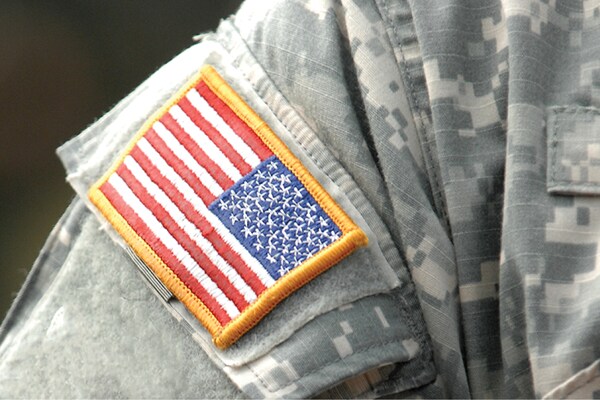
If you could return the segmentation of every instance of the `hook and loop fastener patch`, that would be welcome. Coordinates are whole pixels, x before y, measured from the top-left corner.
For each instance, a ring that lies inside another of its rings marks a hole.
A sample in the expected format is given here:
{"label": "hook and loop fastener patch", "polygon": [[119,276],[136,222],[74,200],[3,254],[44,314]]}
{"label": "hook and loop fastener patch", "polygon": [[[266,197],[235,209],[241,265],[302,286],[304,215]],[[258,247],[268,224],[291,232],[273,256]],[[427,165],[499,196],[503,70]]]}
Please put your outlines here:
{"label": "hook and loop fastener patch", "polygon": [[90,189],[89,198],[136,253],[165,285],[210,332],[217,347],[227,348],[255,325],[281,301],[361,246],[367,245],[367,236],[349,217],[283,142],[211,66],[205,66],[170,100],[147,121],[112,168]]}

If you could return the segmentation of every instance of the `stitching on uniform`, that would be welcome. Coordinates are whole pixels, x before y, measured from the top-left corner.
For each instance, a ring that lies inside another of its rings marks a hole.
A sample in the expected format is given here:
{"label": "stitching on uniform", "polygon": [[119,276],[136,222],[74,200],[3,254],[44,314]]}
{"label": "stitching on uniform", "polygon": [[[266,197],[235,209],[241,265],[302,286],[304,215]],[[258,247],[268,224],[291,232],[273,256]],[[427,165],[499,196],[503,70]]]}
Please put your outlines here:
{"label": "stitching on uniform", "polygon": [[550,157],[551,169],[550,178],[552,182],[555,182],[556,166],[556,157],[558,142],[556,138],[558,130],[558,121],[556,120],[558,111],[554,109],[550,111],[553,113],[553,125],[551,133],[551,147],[550,149],[551,153]]}
{"label": "stitching on uniform", "polygon": [[[408,67],[403,47],[400,40],[397,27],[390,19],[390,12],[387,0],[381,0],[381,4],[385,10],[385,15],[381,14],[386,20],[387,24],[392,27],[392,32],[394,33],[396,46],[391,47],[397,47],[401,59],[398,64],[406,79],[402,79],[408,84],[412,107],[414,108],[414,113],[418,115],[422,126],[424,121],[428,121],[428,115],[420,106],[417,98],[412,75]],[[430,137],[430,134],[424,125],[421,130],[426,139],[425,141],[419,140],[423,149],[425,150],[424,155],[427,159],[429,166],[427,169],[432,171],[433,179],[431,190],[435,202],[441,205],[440,211],[444,220],[446,227],[450,228],[450,223],[447,211],[447,206],[440,185],[442,181],[435,164],[431,146],[427,144],[431,142],[435,143],[435,139]]]}
{"label": "stitching on uniform", "polygon": [[[398,295],[401,300],[401,307],[400,309],[404,316],[408,321],[408,325],[411,331],[419,340],[420,344],[425,344],[422,339],[426,338],[424,330],[418,328],[410,314],[408,310],[408,305],[406,300],[403,295]],[[416,294],[412,285],[408,288],[412,289],[413,295],[417,295]]]}
{"label": "stitching on uniform", "polygon": [[396,41],[402,60],[399,66],[403,71],[408,79],[407,80],[410,88],[409,92],[411,97],[414,104],[414,108],[421,118],[423,113],[417,99],[412,76],[406,64],[406,57],[405,57],[402,45],[400,42],[396,24],[391,23],[389,15],[390,13],[388,4],[386,0],[381,0],[383,6],[386,12],[385,16],[388,24],[392,26],[392,30],[394,33]]}
{"label": "stitching on uniform", "polygon": [[577,106],[561,106],[557,107],[553,107],[549,110],[553,112],[558,112],[570,114],[593,114],[600,115],[600,109],[595,107]]}
{"label": "stitching on uniform", "polygon": [[593,189],[598,188],[600,187],[600,183],[576,183],[572,181],[564,180],[554,180],[553,178],[552,183],[560,184],[562,184],[565,186],[555,185],[553,184],[552,187],[556,189],[561,189],[561,188],[565,189],[565,190],[570,188]]}
{"label": "stitching on uniform", "polygon": [[[400,309],[403,315],[408,322],[409,328],[416,337],[421,347],[420,355],[422,356],[428,353],[426,357],[419,357],[419,365],[425,366],[426,361],[433,363],[433,352],[431,346],[430,338],[424,324],[420,326],[416,324],[413,317],[409,311],[407,299],[404,296],[400,295],[401,305]],[[416,300],[416,290],[414,284],[411,280],[407,288]],[[419,303],[419,309],[423,318],[422,313]],[[424,359],[427,358],[427,361]]]}
{"label": "stitching on uniform", "polygon": [[[416,94],[414,79],[407,65],[406,57],[404,53],[404,49],[400,41],[397,26],[390,21],[390,12],[387,0],[380,0],[385,11],[385,15],[381,15],[386,19],[388,26],[392,27],[395,38],[401,59],[399,66],[406,78],[405,80],[408,84],[411,101],[415,111],[421,120],[422,131],[425,135],[426,141],[420,141],[425,151],[425,156],[430,166],[434,180],[432,190],[432,195],[438,200],[441,205],[441,212],[447,227],[450,227],[449,217],[447,211],[447,207],[444,197],[441,192],[440,184],[441,180],[436,167],[433,157],[430,142],[435,143],[435,138],[430,138],[427,128],[423,126],[424,122],[428,120],[428,116],[420,106]],[[427,333],[423,330],[418,328],[411,313],[407,309],[408,305],[404,296],[399,296],[401,300],[401,305],[400,310],[408,324],[410,331],[417,339],[421,348],[418,358],[418,366],[423,369],[426,365],[427,361],[433,362],[433,353],[427,339]],[[411,279],[408,287],[409,291],[416,295],[414,284]],[[397,382],[397,379],[393,379],[393,374],[381,383],[382,384],[389,382]],[[429,353],[425,361],[425,352]],[[387,35],[390,40],[392,39]]]}

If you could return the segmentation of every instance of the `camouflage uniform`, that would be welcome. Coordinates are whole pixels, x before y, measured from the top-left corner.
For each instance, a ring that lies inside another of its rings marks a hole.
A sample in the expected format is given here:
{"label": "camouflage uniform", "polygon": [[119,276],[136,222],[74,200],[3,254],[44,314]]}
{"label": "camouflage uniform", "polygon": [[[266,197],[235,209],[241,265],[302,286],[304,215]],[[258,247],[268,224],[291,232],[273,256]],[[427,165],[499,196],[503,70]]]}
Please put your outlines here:
{"label": "camouflage uniform", "polygon": [[[0,331],[0,397],[315,397],[600,397],[600,267],[597,263],[600,222],[600,132],[599,92],[600,82],[600,2],[593,0],[485,0],[259,1],[247,1],[238,13],[155,74],[93,126],[58,150],[78,197],[56,227]],[[84,196],[146,118],[207,60],[225,71],[250,104],[315,166],[315,170],[342,192],[366,221],[384,258],[379,265],[357,253],[292,296],[231,349],[216,351],[204,332],[167,293],[156,297],[134,270],[132,258],[114,242]],[[393,285],[373,278],[393,270]]]}

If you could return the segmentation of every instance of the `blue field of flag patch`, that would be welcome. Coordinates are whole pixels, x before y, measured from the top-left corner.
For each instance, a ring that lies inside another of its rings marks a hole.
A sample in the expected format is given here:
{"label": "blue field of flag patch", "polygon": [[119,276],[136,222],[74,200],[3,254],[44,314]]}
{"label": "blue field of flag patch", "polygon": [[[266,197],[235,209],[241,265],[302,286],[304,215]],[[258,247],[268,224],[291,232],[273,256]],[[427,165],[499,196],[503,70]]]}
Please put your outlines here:
{"label": "blue field of flag patch", "polygon": [[209,208],[236,237],[239,241],[268,271],[273,278],[277,279],[301,264],[310,257],[339,239],[342,233],[297,178],[276,157],[272,156],[219,197]]}

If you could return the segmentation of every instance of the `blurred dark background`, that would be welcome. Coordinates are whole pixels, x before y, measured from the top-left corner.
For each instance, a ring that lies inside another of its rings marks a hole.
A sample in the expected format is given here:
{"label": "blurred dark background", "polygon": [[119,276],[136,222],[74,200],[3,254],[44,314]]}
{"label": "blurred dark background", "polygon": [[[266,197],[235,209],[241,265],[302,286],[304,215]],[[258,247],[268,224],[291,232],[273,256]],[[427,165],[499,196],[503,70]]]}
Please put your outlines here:
{"label": "blurred dark background", "polygon": [[44,0],[1,0],[0,5],[0,266],[0,321],[4,316],[51,229],[74,195],[64,179],[64,172],[54,152],[55,148],[77,134],[108,110],[154,71],[192,43],[192,36],[216,28],[220,19],[234,13],[242,0]]}

